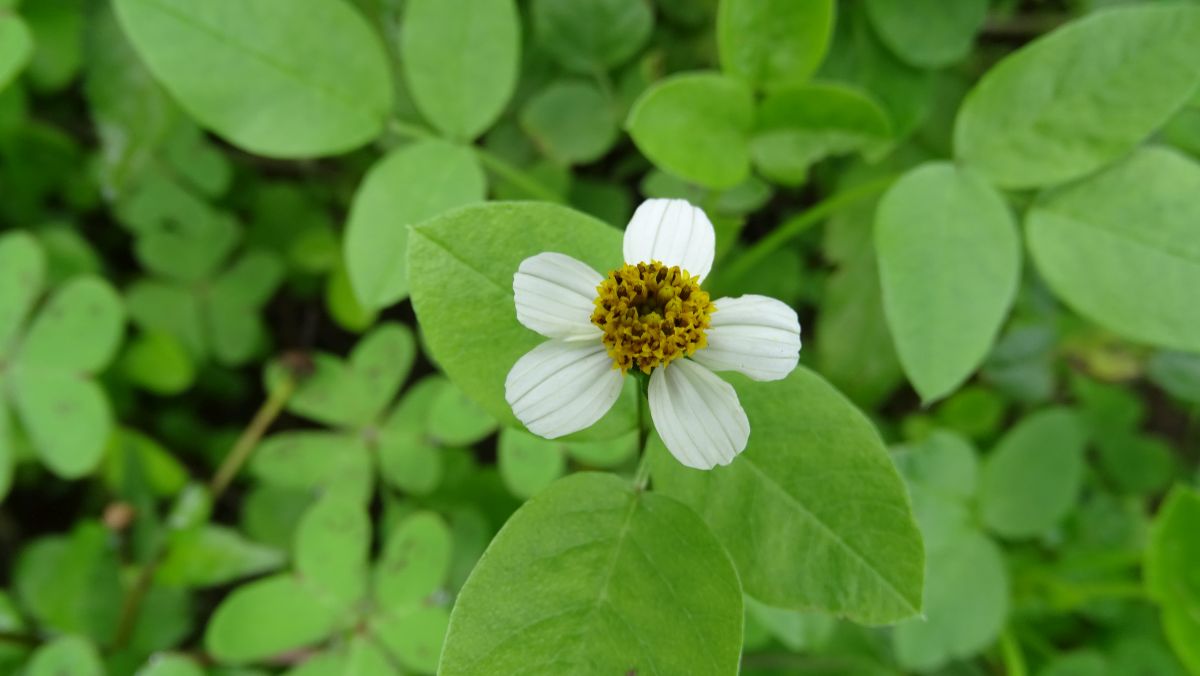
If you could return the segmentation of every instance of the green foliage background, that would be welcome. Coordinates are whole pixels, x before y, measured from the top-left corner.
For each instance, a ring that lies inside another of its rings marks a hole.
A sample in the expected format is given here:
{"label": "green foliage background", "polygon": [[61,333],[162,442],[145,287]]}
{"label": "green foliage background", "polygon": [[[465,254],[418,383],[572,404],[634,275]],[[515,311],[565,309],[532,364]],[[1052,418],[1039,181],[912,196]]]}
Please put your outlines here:
{"label": "green foliage background", "polygon": [[[1200,3],[1167,0],[0,0],[0,673],[40,676],[507,674],[1200,674]],[[621,231],[637,203],[648,197],[683,197],[706,210],[717,230],[717,264],[705,284],[715,295],[770,294],[798,308],[805,334],[800,368],[775,384],[730,377],[753,427],[748,448],[733,464],[704,473],[680,466],[652,433],[644,446],[634,378],[612,411],[592,428],[555,442],[525,432],[504,402],[504,375],[540,338],[516,322],[511,277],[522,259],[547,250],[568,253],[603,271],[620,263]]]}

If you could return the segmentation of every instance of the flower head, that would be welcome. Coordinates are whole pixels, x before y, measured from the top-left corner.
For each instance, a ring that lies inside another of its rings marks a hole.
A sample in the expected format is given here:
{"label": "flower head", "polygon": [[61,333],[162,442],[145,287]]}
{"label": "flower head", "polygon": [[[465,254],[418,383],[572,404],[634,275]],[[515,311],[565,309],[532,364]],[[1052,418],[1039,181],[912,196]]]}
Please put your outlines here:
{"label": "flower head", "polygon": [[623,378],[631,368],[649,374],[648,400],[652,419],[668,450],[684,465],[702,469],[727,464],[745,448],[751,430],[733,387],[712,372],[734,370],[756,380],[778,380],[797,366],[801,344],[797,313],[779,300],[753,295],[713,300],[700,284],[711,269],[715,250],[715,232],[705,213],[683,200],[652,199],[639,206],[626,230],[623,249],[625,264],[603,276],[580,261],[560,253],[545,252],[523,260],[513,280],[518,321],[550,339],[517,360],[506,380],[506,397],[515,414],[532,433],[554,439],[591,426],[613,406],[621,391]]}

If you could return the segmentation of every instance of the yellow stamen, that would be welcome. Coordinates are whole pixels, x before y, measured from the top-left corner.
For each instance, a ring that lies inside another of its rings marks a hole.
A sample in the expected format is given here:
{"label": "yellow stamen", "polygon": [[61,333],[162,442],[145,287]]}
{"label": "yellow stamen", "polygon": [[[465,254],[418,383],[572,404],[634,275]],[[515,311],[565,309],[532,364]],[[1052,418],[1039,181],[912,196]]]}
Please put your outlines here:
{"label": "yellow stamen", "polygon": [[610,272],[608,276],[597,288],[598,293],[591,321],[603,331],[603,341],[614,365],[624,373],[635,365],[648,375],[655,366],[665,365],[678,358],[689,356],[706,345],[705,330],[710,326],[710,315],[716,309],[707,292],[701,290],[697,279],[677,266],[668,267],[657,261],[625,265]]}

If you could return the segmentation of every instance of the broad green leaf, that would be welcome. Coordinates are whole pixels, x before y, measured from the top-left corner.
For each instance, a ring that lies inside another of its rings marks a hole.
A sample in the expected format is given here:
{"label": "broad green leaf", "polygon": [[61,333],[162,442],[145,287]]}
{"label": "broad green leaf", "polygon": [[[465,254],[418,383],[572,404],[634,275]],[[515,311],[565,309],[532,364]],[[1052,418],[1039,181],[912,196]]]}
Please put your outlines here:
{"label": "broad green leaf", "polygon": [[100,642],[110,641],[114,635],[122,598],[117,558],[109,543],[107,531],[97,523],[86,521],[79,524],[68,537],[51,537],[37,540],[23,550],[16,561],[13,577],[15,590],[23,606],[41,626],[58,632],[84,634]]}
{"label": "broad green leaf", "polygon": [[103,369],[111,360],[119,345],[124,330],[124,310],[120,298],[107,282],[95,277],[79,277],[61,287],[38,313],[25,337],[23,347],[17,358],[22,365],[33,365],[78,373],[95,373]]}
{"label": "broad green leaf", "polygon": [[1144,571],[1147,590],[1150,596],[1161,605],[1163,624],[1169,641],[1182,662],[1193,672],[1200,670],[1200,493],[1179,485],[1171,492],[1155,519],[1144,561]]}
{"label": "broad green leaf", "polygon": [[439,140],[427,140],[417,142],[394,151],[373,166],[356,192],[347,222],[344,249],[347,271],[357,299],[366,309],[380,309],[408,297],[409,289],[406,257],[409,227],[455,207],[483,201],[486,196],[486,178],[474,154],[469,148]]}
{"label": "broad green leaf", "polygon": [[985,459],[981,475],[979,501],[983,522],[991,531],[1008,538],[1035,537],[1050,529],[1064,517],[1076,502],[1083,483],[1085,435],[1081,424],[1072,410],[1052,407],[1025,418],[1003,437],[997,446]]}
{"label": "broad green leaf", "polygon": [[922,671],[936,669],[953,659],[967,659],[982,651],[998,637],[1007,618],[1009,590],[1008,579],[1003,555],[999,547],[984,535],[973,530],[964,530],[928,553],[926,576],[930,583],[926,588],[923,606],[924,617],[907,621],[896,627],[893,637],[898,662],[907,668]]}
{"label": "broad green leaf", "polygon": [[337,627],[338,614],[320,601],[318,595],[291,575],[285,574],[262,579],[237,588],[220,603],[207,626],[204,641],[207,650],[218,660],[234,664],[260,660],[316,642],[329,635]]}
{"label": "broad green leaf", "polygon": [[290,0],[214,0],[200,4],[184,0],[117,0],[116,7],[121,24],[148,67],[186,111],[201,124],[248,151],[272,157],[297,158],[341,153],[363,145],[380,134],[392,108],[392,87],[385,52],[378,36],[350,4],[341,0],[311,0],[300,14]]}
{"label": "broad green leaf", "polygon": [[980,365],[993,344],[1015,296],[1020,278],[1020,245],[1014,221],[1002,197],[978,175],[946,163],[928,163],[908,172],[883,197],[876,212],[875,237],[885,312],[902,366],[924,402],[940,399],[958,387]]}
{"label": "broad green leaf", "polygon": [[1083,176],[1116,160],[1146,138],[1185,104],[1200,84],[1200,61],[1193,57],[1195,45],[1200,42],[1200,8],[1177,4],[1117,8],[1087,16],[1039,39],[1004,59],[984,76],[966,98],[955,125],[956,158],[987,176],[997,186],[1014,189],[1048,186]]}
{"label": "broad green leaf", "polygon": [[197,528],[172,532],[165,555],[158,569],[158,580],[164,584],[186,587],[207,587],[224,585],[239,579],[278,569],[287,559],[281,551],[246,541],[236,530],[214,525],[206,525]]}
{"label": "broad green leaf", "polygon": [[390,415],[376,431],[377,437],[374,444],[382,477],[401,490],[412,494],[425,495],[433,491],[442,479],[442,464],[441,449],[430,437],[426,430],[431,407],[438,392],[451,386],[444,378],[434,375],[425,378],[409,389]]}
{"label": "broad green leaf", "polygon": [[6,13],[0,16],[0,91],[4,90],[28,64],[33,52],[33,37],[26,23],[18,15]]}
{"label": "broad green leaf", "polygon": [[643,0],[534,0],[530,8],[535,35],[540,45],[566,69],[586,75],[607,71],[624,63],[640,51],[650,37],[654,26],[654,14],[651,5]]}
{"label": "broad green leaf", "polygon": [[565,445],[558,440],[548,440],[515,428],[505,428],[500,432],[497,454],[497,463],[501,476],[512,493],[521,498],[530,498],[543,490],[566,472]]}
{"label": "broad green leaf", "polygon": [[135,676],[205,676],[205,672],[201,666],[191,658],[182,655],[166,654],[158,654],[151,657],[146,666],[139,670]]}
{"label": "broad green leaf", "polygon": [[755,165],[767,178],[784,185],[801,185],[807,178],[809,166],[826,157],[852,153],[877,151],[891,139],[891,126],[886,113],[869,97],[852,88],[837,84],[810,84],[776,89],[761,102],[757,110],[754,136],[751,142],[751,152]]}
{"label": "broad green leaf", "polygon": [[250,469],[257,477],[276,486],[296,489],[335,488],[367,500],[371,489],[372,470],[369,457],[363,441],[351,433],[335,433],[306,430],[278,433],[263,441],[255,453]]}
{"label": "broad green leaf", "polygon": [[430,405],[426,426],[426,430],[430,437],[445,446],[468,446],[490,435],[497,427],[497,421],[463,392],[464,391],[450,382],[436,392]]}
{"label": "broad green leaf", "polygon": [[571,674],[610,673],[732,674],[737,672],[741,646],[742,596],[737,576],[724,551],[695,514],[681,504],[656,493],[635,492],[626,481],[612,475],[581,473],[562,479],[521,508],[498,535],[464,587],[453,612],[440,667],[441,673],[469,675],[526,672]]}
{"label": "broad green leaf", "polygon": [[361,599],[366,589],[366,570],[371,540],[370,520],[359,500],[336,492],[327,494],[312,507],[301,520],[297,531],[294,549],[296,572],[304,581],[321,595],[324,601],[345,607]]}
{"label": "broad green leaf", "polygon": [[17,231],[0,237],[0,355],[10,358],[9,348],[23,326],[26,318],[42,291],[46,273],[46,262],[43,250],[35,239],[27,233]]}
{"label": "broad green leaf", "polygon": [[988,10],[988,0],[958,0],[948,3],[937,0],[866,0],[867,13],[876,32],[889,49],[906,62],[919,68],[940,68],[954,64],[968,55],[974,42],[976,32],[983,26]]}
{"label": "broad green leaf", "polygon": [[442,673],[439,662],[450,619],[450,613],[444,607],[416,607],[405,613],[380,612],[369,621],[370,631],[405,668],[416,672],[430,674],[437,672]]}
{"label": "broad green leaf", "polygon": [[818,68],[828,48],[834,24],[835,8],[833,0],[721,0],[717,23],[717,36],[722,70],[756,87],[770,88],[804,83]]}
{"label": "broad green leaf", "polygon": [[[523,259],[550,250],[578,258],[603,275],[621,263],[621,233],[606,224],[564,207],[535,203],[490,204],[462,208],[413,228],[408,251],[414,305],[429,351],[456,385],[497,420],[509,425],[518,425],[504,396],[504,383],[509,370],[521,356],[545,339],[517,323],[512,294],[513,276]],[[599,426],[611,428],[611,437],[633,428],[635,412],[631,398],[622,398]]]}
{"label": "broad green leaf", "polygon": [[374,601],[386,611],[399,612],[419,606],[445,584],[451,559],[452,540],[449,529],[439,516],[430,512],[418,512],[398,524],[387,538],[374,571]]}
{"label": "broad green leaf", "polygon": [[20,366],[10,381],[18,415],[33,446],[44,463],[57,475],[66,479],[80,478],[95,469],[101,459],[112,425],[112,413],[103,387],[91,380],[58,369]]}
{"label": "broad green leaf", "polygon": [[1196,313],[1193,289],[1200,288],[1200,170],[1200,165],[1176,152],[1156,147],[1137,151],[1121,163],[1083,181],[1050,194],[1034,206],[1027,219],[1027,233],[1031,255],[1050,287],[1076,311],[1119,335],[1148,344],[1189,351],[1200,351],[1200,314]]}
{"label": "broad green leaf", "polygon": [[[529,99],[520,111],[521,126],[545,155],[563,164],[589,163],[603,157],[618,140],[617,114],[614,102],[595,86],[585,81],[561,80],[552,83]],[[641,0],[634,0],[635,5],[647,7]]]}
{"label": "broad green leaf", "polygon": [[654,84],[635,103],[626,122],[626,126],[639,150],[660,168],[687,180],[714,189],[732,188],[746,178],[750,169],[749,136],[753,122],[753,99],[750,89],[737,80],[711,72],[700,72],[673,76]]}
{"label": "broad green leaf", "polygon": [[60,637],[44,645],[35,652],[23,673],[27,676],[60,676],[68,674],[72,676],[103,676],[105,671],[99,652],[93,643],[78,636],[69,635]]}
{"label": "broad green leaf", "polygon": [[428,121],[445,134],[457,140],[471,140],[489,127],[504,109],[514,90],[518,74],[520,43],[519,15],[513,0],[461,0],[452,4],[436,0],[409,0],[405,11],[401,37],[402,62],[414,102]]}
{"label": "broad green leaf", "polygon": [[872,424],[823,379],[801,367],[780,382],[754,383],[741,377],[731,378],[751,424],[748,448],[730,465],[707,471],[689,470],[666,453],[661,443],[653,443],[652,472],[654,489],[683,501],[701,514],[733,558],[747,593],[770,605],[783,608],[824,610],[866,624],[880,624],[914,616],[920,612],[924,563],[923,546],[903,484]]}

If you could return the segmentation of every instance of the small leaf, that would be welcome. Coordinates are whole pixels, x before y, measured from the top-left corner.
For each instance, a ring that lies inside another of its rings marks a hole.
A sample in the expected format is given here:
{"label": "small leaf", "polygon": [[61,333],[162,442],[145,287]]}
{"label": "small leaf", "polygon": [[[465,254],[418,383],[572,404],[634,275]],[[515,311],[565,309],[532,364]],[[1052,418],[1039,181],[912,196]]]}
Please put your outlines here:
{"label": "small leaf", "polygon": [[26,233],[18,231],[0,237],[0,355],[9,356],[8,350],[22,328],[28,314],[42,291],[46,273],[45,253],[35,239]]}
{"label": "small leaf", "polygon": [[97,523],[85,521],[78,524],[68,537],[50,537],[35,541],[22,551],[16,562],[13,579],[15,590],[23,606],[41,626],[60,632],[84,634],[99,642],[111,641],[116,626],[122,597],[117,559],[109,544],[107,531]]}
{"label": "small leaf", "polygon": [[430,512],[419,512],[408,517],[394,528],[385,543],[374,573],[374,593],[376,603],[386,611],[402,612],[419,606],[445,584],[450,564],[452,544],[450,531],[440,517]]}
{"label": "small leaf", "polygon": [[763,383],[730,376],[751,424],[748,448],[730,465],[703,472],[681,466],[655,439],[651,463],[654,489],[684,502],[700,513],[734,560],[747,593],[772,606],[795,609],[820,609],[866,624],[880,624],[910,617],[920,612],[924,564],[923,546],[904,486],[872,424],[839,393],[813,373],[800,366],[782,381]]}
{"label": "small leaf", "polygon": [[320,593],[325,602],[347,606],[361,599],[365,593],[367,560],[371,542],[370,520],[359,500],[336,493],[328,493],[309,510],[300,521],[294,548],[296,571],[306,584]]}
{"label": "small leaf", "polygon": [[[550,250],[578,258],[603,274],[621,263],[621,233],[602,222],[566,208],[548,204],[520,203],[490,204],[462,208],[413,228],[409,244],[409,261],[414,305],[429,352],[452,381],[497,420],[510,425],[518,424],[503,394],[506,375],[520,357],[545,339],[517,323],[513,300],[513,276],[523,259]],[[633,390],[597,426],[611,428],[610,436],[621,435],[634,427]]]}
{"label": "small leaf", "polygon": [[440,607],[419,607],[402,614],[382,612],[370,620],[370,627],[372,632],[391,654],[395,655],[405,668],[422,673],[431,674],[442,671],[439,662],[450,619],[449,611]]}
{"label": "small leaf", "polygon": [[975,451],[968,441],[955,433],[938,430],[919,442],[907,444],[894,450],[893,455],[899,468],[909,482],[939,495],[966,501],[974,497],[978,486],[978,462]]}
{"label": "small leaf", "polygon": [[79,277],[61,287],[38,313],[24,340],[23,348],[16,359],[23,365],[39,365],[76,373],[93,374],[103,369],[112,359],[120,343],[124,326],[124,311],[120,298],[107,282],[95,277]]}
{"label": "small leaf", "polygon": [[425,117],[442,132],[457,140],[471,140],[490,126],[503,110],[514,90],[518,74],[520,43],[520,29],[517,9],[513,0],[461,0],[452,4],[437,0],[409,0],[405,11],[401,37],[402,62],[414,102]]}
{"label": "small leaf", "polygon": [[752,92],[739,81],[714,73],[700,72],[673,76],[656,83],[643,93],[630,111],[626,126],[639,150],[657,166],[684,179],[715,189],[731,188],[745,179],[750,167],[748,142],[754,116]]}
{"label": "small leaf", "polygon": [[1083,483],[1085,437],[1080,422],[1071,410],[1060,408],[1043,410],[1024,419],[1003,437],[997,446],[985,459],[981,479],[979,501],[983,520],[989,529],[1007,538],[1035,537],[1050,529],[1066,515],[1076,502]]}
{"label": "small leaf", "polygon": [[911,65],[921,68],[940,68],[954,64],[968,55],[974,43],[976,32],[983,26],[988,10],[988,0],[958,0],[947,4],[940,0],[866,0],[867,15],[880,38],[892,52]]}
{"label": "small leaf", "polygon": [[1096,13],[1073,22],[1033,42],[1004,59],[981,79],[962,104],[956,123],[954,144],[957,159],[987,176],[996,186],[1013,189],[1049,186],[1081,177],[1120,158],[1164,123],[1187,102],[1200,84],[1200,61],[1194,58],[1194,46],[1200,42],[1200,8],[1170,4],[1163,6],[1129,6]]}
{"label": "small leaf", "polygon": [[390,404],[412,368],[416,355],[416,342],[410,329],[405,325],[392,322],[385,322],[377,326],[356,345],[349,357],[349,366],[362,379],[367,397],[362,413],[374,420]]}
{"label": "small leaf", "polygon": [[213,282],[207,296],[206,316],[213,353],[218,361],[226,365],[240,365],[251,359],[264,344],[267,333],[259,311],[269,300],[283,280],[284,268],[281,260],[273,252],[261,251],[247,251]]}
{"label": "small leaf", "polygon": [[4,90],[28,64],[33,53],[34,44],[32,35],[26,23],[18,16],[6,13],[0,16],[0,91]]}
{"label": "small leaf", "polygon": [[87,475],[99,464],[112,427],[112,413],[103,388],[94,381],[51,368],[22,367],[12,379],[16,410],[34,448],[46,466],[62,478],[73,479]]}
{"label": "small leaf", "polygon": [[875,235],[885,311],[902,366],[926,404],[952,392],[980,365],[991,348],[1016,294],[1020,273],[1020,243],[1012,217],[1002,197],[976,174],[960,170],[948,163],[929,163],[912,170],[899,180],[880,201],[876,216]]}
{"label": "small leaf", "polygon": [[456,207],[483,201],[486,196],[486,178],[474,154],[469,148],[439,140],[414,142],[390,153],[371,168],[356,192],[347,222],[344,249],[347,271],[356,297],[368,310],[381,309],[408,297],[407,251],[409,227]]}
{"label": "small leaf", "polygon": [[641,0],[535,0],[530,8],[535,35],[540,45],[566,69],[586,75],[610,70],[623,64],[640,51],[649,39],[654,26],[654,14],[650,4]]}
{"label": "small leaf", "polygon": [[654,493],[635,493],[627,482],[612,475],[584,473],[566,477],[521,507],[496,538],[458,596],[439,671],[462,675],[531,672],[728,674],[737,672],[741,646],[742,596],[736,573],[722,549],[695,514],[672,499]]}
{"label": "small leaf", "polygon": [[278,569],[287,559],[279,550],[246,541],[236,530],[214,525],[207,525],[198,528],[171,532],[167,553],[158,570],[158,580],[164,584],[192,588],[219,586],[247,577]]}
{"label": "small leaf", "polygon": [[1200,245],[1196,236],[1200,213],[1200,165],[1178,153],[1158,147],[1138,150],[1122,162],[1083,181],[1049,194],[1032,208],[1027,219],[1027,233],[1030,251],[1039,271],[1056,294],[1079,313],[1119,335],[1148,344],[1189,351],[1200,351],[1200,313],[1196,313],[1193,289],[1200,288]]}
{"label": "small leaf", "polygon": [[205,676],[204,670],[194,661],[190,658],[182,655],[164,654],[157,654],[152,656],[146,666],[139,670],[135,676]]}
{"label": "small leaf", "polygon": [[262,579],[240,587],[222,601],[209,621],[205,634],[205,648],[218,660],[235,664],[260,660],[317,642],[330,634],[337,627],[338,614],[320,601],[316,593],[303,585],[293,576],[285,574]]}
{"label": "small leaf", "polygon": [[92,642],[78,636],[62,636],[43,646],[33,655],[24,673],[28,676],[58,676],[68,674],[72,676],[102,676],[106,673],[98,651]]}
{"label": "small leaf", "polygon": [[831,637],[837,626],[836,618],[820,612],[790,610],[771,607],[748,596],[745,599],[747,614],[761,624],[776,638],[790,650],[796,652],[814,652],[822,647]]}
{"label": "small leaf", "polygon": [[151,330],[140,333],[128,343],[120,360],[121,371],[134,383],[156,394],[165,395],[181,394],[190,387],[195,377],[195,366],[185,346],[175,335],[161,330]]}
{"label": "small leaf", "polygon": [[363,442],[351,434],[314,431],[291,431],[277,434],[266,439],[256,451],[250,469],[257,477],[276,486],[310,491],[316,488],[333,488],[365,500],[370,496],[372,471],[368,454]]}
{"label": "small leaf", "polygon": [[177,100],[198,122],[248,151],[272,157],[295,158],[337,154],[356,148],[379,135],[391,110],[392,89],[385,51],[373,29],[349,4],[338,0],[313,0],[298,14],[290,0],[216,0],[199,4],[184,0],[118,0],[115,5],[121,24],[148,67]]}
{"label": "small leaf", "polygon": [[497,421],[467,396],[460,388],[448,383],[435,394],[430,406],[427,422],[427,431],[430,436],[445,446],[468,446],[490,435],[497,427]]}
{"label": "small leaf", "polygon": [[[595,86],[583,81],[563,80],[552,83],[529,99],[521,110],[520,117],[521,126],[547,156],[563,164],[589,163],[603,157],[618,139],[618,127],[614,103]],[[641,0],[634,0],[635,5],[647,7]]]}
{"label": "small leaf", "polygon": [[561,441],[544,439],[517,428],[505,428],[500,434],[498,443],[497,460],[499,471],[507,487],[518,497],[526,499],[532,497],[547,487],[564,474],[566,469],[565,446]]}
{"label": "small leaf", "polygon": [[378,429],[375,447],[382,476],[396,487],[406,492],[418,495],[426,495],[436,489],[442,477],[442,463],[441,450],[430,437],[426,430],[429,413],[437,393],[450,386],[449,382],[437,375],[431,375],[420,381],[407,391],[392,413]]}
{"label": "small leaf", "polygon": [[722,69],[755,87],[770,88],[787,85],[803,84],[817,69],[824,57],[832,36],[835,9],[833,0],[721,0],[717,24],[717,36]]}
{"label": "small leaf", "polygon": [[1169,641],[1182,662],[1193,672],[1200,669],[1200,591],[1200,494],[1189,488],[1179,486],[1172,490],[1155,518],[1143,564],[1147,591],[1151,597],[1161,605],[1163,624]]}

